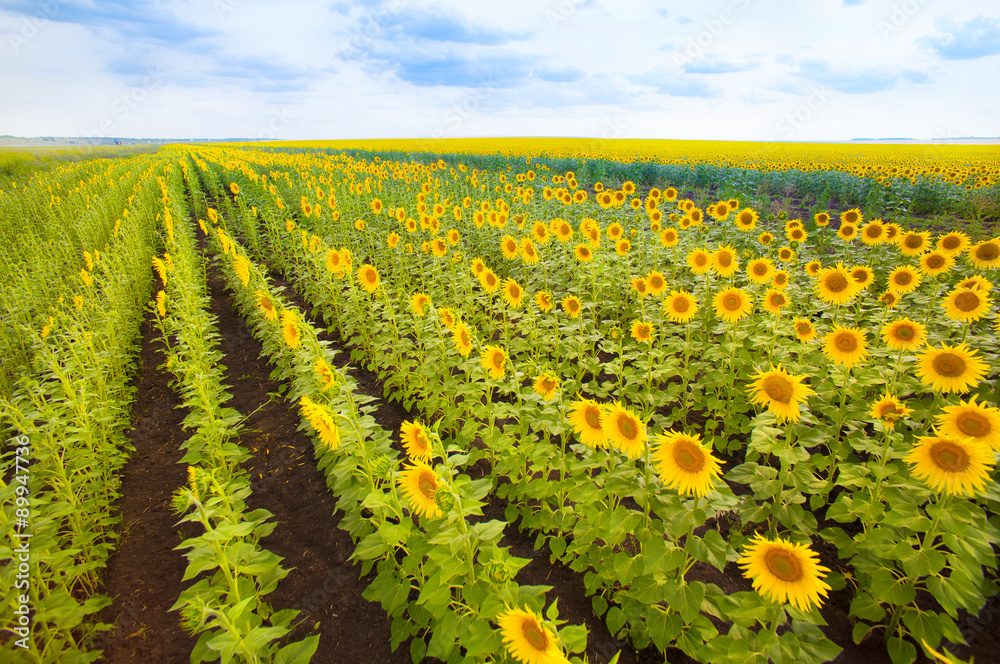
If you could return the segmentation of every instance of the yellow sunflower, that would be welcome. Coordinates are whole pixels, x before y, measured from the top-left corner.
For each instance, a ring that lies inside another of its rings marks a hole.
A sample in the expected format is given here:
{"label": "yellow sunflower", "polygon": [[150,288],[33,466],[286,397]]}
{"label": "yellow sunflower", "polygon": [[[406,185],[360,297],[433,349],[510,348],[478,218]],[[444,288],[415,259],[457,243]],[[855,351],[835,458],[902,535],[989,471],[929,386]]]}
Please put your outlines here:
{"label": "yellow sunflower", "polygon": [[505,259],[512,260],[517,258],[519,254],[519,246],[517,240],[509,235],[507,235],[502,238],[501,245],[502,253]]}
{"label": "yellow sunflower", "polygon": [[507,278],[503,284],[503,297],[507,304],[515,309],[520,307],[523,301],[524,291],[516,281],[512,278]]}
{"label": "yellow sunflower", "polygon": [[772,365],[768,371],[758,371],[753,382],[748,389],[752,396],[751,401],[756,404],[766,405],[769,411],[774,414],[779,422],[791,421],[796,422],[800,417],[799,402],[803,401],[806,397],[815,393],[809,386],[802,384],[808,377],[804,375],[791,375],[780,366],[776,367]]}
{"label": "yellow sunflower", "polygon": [[971,241],[968,235],[962,232],[957,231],[953,231],[939,237],[937,243],[937,250],[950,256],[955,257],[962,255],[971,245]]}
{"label": "yellow sunflower", "polygon": [[626,238],[618,240],[615,247],[616,255],[623,256],[629,253],[631,249],[631,242]]}
{"label": "yellow sunflower", "polygon": [[297,326],[297,317],[293,311],[287,310],[281,314],[283,337],[286,345],[294,350],[299,347],[301,340],[300,333]]}
{"label": "yellow sunflower", "polygon": [[941,434],[952,437],[965,437],[990,446],[996,451],[1000,451],[1000,409],[977,403],[975,395],[969,402],[961,401],[956,405],[946,406],[937,418],[937,429]]}
{"label": "yellow sunflower", "polygon": [[581,262],[588,262],[593,259],[593,251],[587,245],[582,244],[575,246],[574,253],[575,257]]}
{"label": "yellow sunflower", "polygon": [[795,317],[793,323],[796,335],[796,336],[800,342],[804,343],[816,338],[817,332],[814,324],[810,319]]}
{"label": "yellow sunflower", "polygon": [[897,294],[904,294],[912,292],[920,285],[921,279],[921,274],[915,269],[908,265],[901,265],[892,270],[888,279],[888,290]]}
{"label": "yellow sunflower", "polygon": [[978,355],[977,351],[969,349],[966,343],[955,346],[943,345],[939,348],[932,347],[919,354],[916,372],[921,381],[936,391],[966,393],[976,386],[987,373],[988,366]]}
{"label": "yellow sunflower", "polygon": [[339,446],[340,438],[334,417],[325,406],[315,403],[307,396],[302,396],[299,403],[303,416],[308,420],[310,425],[319,437],[320,441],[330,449],[334,450]]}
{"label": "yellow sunflower", "polygon": [[937,250],[924,254],[920,258],[920,268],[922,272],[928,276],[934,276],[945,273],[951,270],[954,265],[955,261],[953,256],[943,252]]}
{"label": "yellow sunflower", "polygon": [[739,212],[734,219],[736,225],[740,230],[749,231],[754,229],[759,218],[759,214],[752,208],[748,207]]}
{"label": "yellow sunflower", "polygon": [[808,274],[813,277],[818,277],[823,270],[822,263],[818,260],[813,260],[807,264],[805,269]]}
{"label": "yellow sunflower", "polygon": [[899,251],[905,256],[918,256],[929,249],[930,237],[929,231],[909,231],[899,235],[896,240]]}
{"label": "yellow sunflower", "polygon": [[708,494],[712,491],[714,481],[721,477],[721,464],[708,447],[703,444],[698,434],[687,434],[669,431],[657,436],[657,442],[652,452],[652,463],[660,479],[667,488],[677,490],[680,494],[700,497]]}
{"label": "yellow sunflower", "polygon": [[452,338],[458,352],[464,357],[468,357],[471,352],[473,345],[473,339],[470,330],[464,321],[458,320],[452,327]]}
{"label": "yellow sunflower", "polygon": [[664,275],[658,271],[654,270],[647,274],[646,279],[650,295],[657,297],[665,291],[667,285]]}
{"label": "yellow sunflower", "polygon": [[814,220],[817,226],[822,227],[828,226],[830,222],[830,217],[829,213],[825,212],[821,212],[814,215]]}
{"label": "yellow sunflower", "polygon": [[642,321],[634,321],[631,327],[631,335],[637,342],[644,343],[650,343],[652,340],[654,332],[654,327],[650,322]]}
{"label": "yellow sunflower", "polygon": [[748,313],[751,311],[751,300],[748,294],[744,291],[738,288],[730,288],[719,292],[715,297],[714,302],[716,316],[721,319],[731,323],[736,323]]}
{"label": "yellow sunflower", "polygon": [[635,459],[642,455],[647,440],[646,425],[631,411],[618,402],[609,406],[604,414],[603,423],[603,428],[610,443],[626,454],[629,459]]}
{"label": "yellow sunflower", "polygon": [[906,318],[902,318],[887,325],[882,332],[883,339],[888,347],[894,350],[917,350],[925,344],[927,337],[926,326],[919,322]]}
{"label": "yellow sunflower", "polygon": [[569,664],[558,645],[558,636],[542,624],[541,617],[526,607],[522,609],[508,608],[497,617],[503,642],[510,656],[523,664]]}
{"label": "yellow sunflower", "polygon": [[820,270],[815,287],[818,297],[829,304],[836,305],[846,304],[854,298],[860,290],[856,281],[852,278],[850,272],[839,262],[836,266]]}
{"label": "yellow sunflower", "polygon": [[414,464],[407,467],[402,471],[397,481],[400,490],[408,502],[413,512],[426,518],[435,518],[442,515],[442,511],[436,500],[436,495],[443,483],[430,465],[418,459]]}
{"label": "yellow sunflower", "polygon": [[826,597],[831,587],[822,580],[829,569],[818,564],[818,556],[806,545],[792,542],[779,537],[772,541],[757,534],[737,562],[743,569],[743,576],[752,580],[753,588],[764,597],[776,603],[788,602],[801,611],[808,612],[822,604],[821,597]]}
{"label": "yellow sunflower", "polygon": [[506,363],[508,358],[504,349],[498,346],[492,345],[488,345],[484,347],[481,358],[481,362],[483,367],[487,372],[490,378],[497,380],[501,379],[505,373]]}
{"label": "yellow sunflower", "polygon": [[881,244],[887,241],[885,227],[881,219],[877,219],[868,223],[861,229],[860,234],[862,241],[869,246],[874,245]]}
{"label": "yellow sunflower", "polygon": [[851,223],[842,222],[837,232],[837,236],[846,242],[854,241],[858,234],[858,228],[855,224]]}
{"label": "yellow sunflower", "polygon": [[525,263],[529,265],[534,265],[540,262],[541,258],[531,239],[526,237],[521,239],[521,256]]}
{"label": "yellow sunflower", "polygon": [[440,321],[449,331],[452,330],[456,323],[456,317],[450,308],[442,307],[436,310]]}
{"label": "yellow sunflower", "polygon": [[951,495],[973,496],[976,492],[985,490],[994,464],[993,453],[989,445],[970,438],[948,436],[937,432],[937,435],[921,437],[905,460],[911,466],[911,473],[935,491],[942,491]]}
{"label": "yellow sunflower", "polygon": [[863,217],[859,209],[855,208],[846,211],[841,214],[840,217],[841,222],[856,225],[862,223]]}
{"label": "yellow sunflower", "polygon": [[428,462],[432,459],[433,453],[432,445],[426,429],[420,422],[414,421],[404,421],[401,426],[401,439],[405,450],[410,459],[420,459]]}
{"label": "yellow sunflower", "polygon": [[952,319],[969,322],[978,320],[984,316],[990,309],[992,302],[985,292],[969,288],[955,288],[942,302],[946,316]]}
{"label": "yellow sunflower", "polygon": [[572,318],[578,318],[580,315],[582,307],[580,300],[574,296],[567,296],[562,300],[561,304],[563,311],[567,313]]}
{"label": "yellow sunflower", "polygon": [[706,250],[702,248],[696,248],[689,253],[687,257],[687,263],[692,273],[697,274],[705,274],[709,269],[712,262],[712,255]]}
{"label": "yellow sunflower", "polygon": [[479,276],[479,282],[486,293],[491,294],[495,293],[499,287],[500,283],[499,279],[493,271],[489,268],[485,268]]}
{"label": "yellow sunflower", "polygon": [[539,291],[535,297],[536,306],[543,312],[547,312],[551,310],[553,306],[553,302],[550,294],[546,291]]}
{"label": "yellow sunflower", "polygon": [[605,416],[600,403],[587,399],[579,399],[573,403],[567,419],[579,438],[580,442],[591,448],[604,448],[608,446],[607,435],[605,429]]}
{"label": "yellow sunflower", "polygon": [[870,412],[871,417],[882,420],[890,427],[896,422],[912,414],[912,410],[904,405],[893,395],[886,393],[880,399],[873,403]]}
{"label": "yellow sunflower", "polygon": [[763,232],[759,234],[758,239],[761,244],[765,246],[768,246],[772,244],[774,240],[774,235],[769,232]]}
{"label": "yellow sunflower", "polygon": [[867,355],[867,334],[859,328],[853,328],[836,325],[825,337],[824,354],[836,364],[849,367],[853,366]]}
{"label": "yellow sunflower", "polygon": [[380,284],[380,278],[376,269],[368,263],[360,267],[357,273],[357,278],[359,283],[366,292],[373,294]]}
{"label": "yellow sunflower", "polygon": [[649,294],[649,289],[647,281],[644,277],[636,277],[632,279],[632,289],[639,295],[640,299]]}
{"label": "yellow sunflower", "polygon": [[559,386],[559,382],[558,378],[547,372],[537,375],[533,382],[533,390],[542,397],[546,401],[551,400],[554,396]]}
{"label": "yellow sunflower", "polygon": [[788,285],[790,276],[788,272],[784,269],[775,271],[774,275],[773,275],[771,284],[774,289],[779,290],[784,290]]}
{"label": "yellow sunflower", "polygon": [[775,270],[774,263],[768,258],[763,257],[753,259],[747,263],[746,271],[748,279],[754,283],[763,285],[772,280]]}
{"label": "yellow sunflower", "polygon": [[980,242],[970,248],[968,256],[973,265],[978,269],[990,269],[1000,267],[1000,237]]}
{"label": "yellow sunflower", "polygon": [[425,294],[420,292],[416,292],[411,296],[410,305],[411,309],[414,315],[418,317],[424,317],[427,308],[431,306],[430,298]]}
{"label": "yellow sunflower", "polygon": [[659,237],[660,244],[665,247],[669,248],[677,245],[679,241],[679,236],[677,230],[671,226],[662,230]]}
{"label": "yellow sunflower", "polygon": [[863,290],[873,283],[875,276],[873,270],[868,266],[854,266],[849,269],[849,273],[859,289]]}
{"label": "yellow sunflower", "polygon": [[739,268],[739,263],[736,251],[730,246],[721,246],[712,254],[712,268],[721,278],[728,278],[735,274]]}
{"label": "yellow sunflower", "polygon": [[165,318],[166,314],[166,303],[167,295],[165,291],[161,290],[157,293],[155,302],[156,310],[160,318]]}
{"label": "yellow sunflower", "polygon": [[270,322],[275,322],[278,318],[278,314],[271,300],[264,291],[258,290],[256,294],[259,306],[266,319]]}
{"label": "yellow sunflower", "polygon": [[671,321],[681,323],[689,322],[696,314],[698,310],[697,300],[694,295],[684,290],[673,290],[664,301],[663,308],[666,314]]}
{"label": "yellow sunflower", "polygon": [[790,262],[795,260],[796,256],[795,251],[791,248],[786,246],[780,248],[778,253],[778,257],[780,261],[785,262]]}
{"label": "yellow sunflower", "polygon": [[784,308],[790,305],[790,301],[783,291],[774,289],[769,289],[763,299],[763,308],[774,316],[779,316]]}

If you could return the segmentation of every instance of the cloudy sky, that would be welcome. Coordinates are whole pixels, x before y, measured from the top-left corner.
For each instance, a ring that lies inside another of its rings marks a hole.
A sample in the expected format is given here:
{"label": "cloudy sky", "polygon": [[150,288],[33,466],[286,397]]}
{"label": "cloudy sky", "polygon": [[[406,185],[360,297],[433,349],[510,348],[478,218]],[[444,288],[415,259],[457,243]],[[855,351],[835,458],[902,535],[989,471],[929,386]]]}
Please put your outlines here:
{"label": "cloudy sky", "polygon": [[331,0],[0,0],[0,135],[319,139],[384,137],[561,136],[799,141],[902,136],[926,139],[1000,135],[1000,6],[995,0],[708,0],[699,3],[670,0],[395,0],[354,2]]}

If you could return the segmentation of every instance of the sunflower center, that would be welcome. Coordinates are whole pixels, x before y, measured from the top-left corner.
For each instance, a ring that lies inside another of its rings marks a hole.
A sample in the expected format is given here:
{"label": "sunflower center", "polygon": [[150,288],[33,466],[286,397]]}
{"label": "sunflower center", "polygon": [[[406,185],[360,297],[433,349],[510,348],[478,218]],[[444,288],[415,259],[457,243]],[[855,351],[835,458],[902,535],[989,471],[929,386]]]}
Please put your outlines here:
{"label": "sunflower center", "polygon": [[981,260],[988,261],[996,260],[1000,255],[1000,245],[994,242],[987,242],[976,249],[976,257]]}
{"label": "sunflower center", "polygon": [[945,236],[941,241],[941,247],[947,250],[955,250],[959,248],[961,242],[959,238],[955,236]]}
{"label": "sunflower center", "polygon": [[956,425],[962,432],[970,437],[977,438],[987,436],[991,433],[990,422],[982,416],[976,413],[964,413],[956,420]]}
{"label": "sunflower center", "polygon": [[944,440],[940,440],[932,446],[929,453],[933,461],[938,467],[946,472],[950,472],[957,473],[965,471],[969,466],[970,459],[967,452],[960,446],[950,441]]}
{"label": "sunflower center", "polygon": [[807,323],[800,323],[796,325],[797,334],[802,335],[808,334],[811,330],[811,325]]}
{"label": "sunflower center", "polygon": [[881,227],[873,226],[868,226],[865,230],[865,234],[870,238],[874,239],[879,237],[882,232]]}
{"label": "sunflower center", "polygon": [[786,302],[784,296],[778,292],[777,294],[773,294],[770,298],[770,304],[774,307],[781,307],[785,306]]}
{"label": "sunflower center", "polygon": [[907,248],[912,249],[919,249],[923,244],[923,237],[916,235],[908,235],[904,240],[904,244]]}
{"label": "sunflower center", "polygon": [[546,652],[549,648],[549,638],[545,631],[540,627],[534,619],[526,619],[522,625],[522,634],[527,642],[530,644],[531,648],[538,652]]}
{"label": "sunflower center", "polygon": [[696,256],[694,261],[697,266],[701,267],[707,264],[707,256],[703,255]]}
{"label": "sunflower center", "polygon": [[941,353],[934,358],[933,363],[934,371],[940,376],[951,378],[962,376],[965,372],[966,366],[964,359],[956,354],[950,353]]}
{"label": "sunflower center", "polygon": [[911,326],[902,325],[897,327],[895,331],[895,336],[897,340],[904,341],[908,341],[912,340],[915,336],[915,331]]}
{"label": "sunflower center", "polygon": [[494,353],[492,357],[492,363],[495,368],[499,370],[503,368],[505,363],[503,355],[500,353]]}
{"label": "sunflower center", "polygon": [[797,582],[803,575],[803,570],[800,562],[791,552],[780,549],[769,549],[764,557],[766,566],[770,572],[783,581],[788,582]]}
{"label": "sunflower center", "polygon": [[842,333],[844,334],[839,334],[835,337],[834,344],[841,352],[848,353],[857,350],[857,340],[852,334]]}
{"label": "sunflower center", "polygon": [[261,305],[264,309],[269,311],[273,309],[273,306],[269,298],[265,297],[261,299]]}
{"label": "sunflower center", "polygon": [[663,285],[663,281],[661,278],[657,277],[653,277],[651,280],[651,285],[655,288],[661,288]]}
{"label": "sunflower center", "polygon": [[673,454],[673,461],[684,471],[690,473],[697,473],[701,471],[705,465],[705,456],[703,451],[689,440],[680,440],[674,445]]}
{"label": "sunflower center", "polygon": [[689,302],[684,298],[679,298],[674,301],[673,305],[673,309],[677,312],[681,313],[686,312],[689,308]]}
{"label": "sunflower center", "polygon": [[935,254],[930,255],[928,258],[926,263],[929,269],[939,269],[944,266],[945,260],[943,256]]}
{"label": "sunflower center", "polygon": [[718,260],[719,264],[723,267],[729,267],[732,263],[732,258],[727,252],[723,252],[718,256]]}
{"label": "sunflower center", "polygon": [[601,425],[600,412],[598,408],[589,405],[584,412],[584,420],[586,421],[587,425],[596,430],[601,430]]}
{"label": "sunflower center", "polygon": [[764,392],[773,400],[785,404],[789,403],[791,399],[793,391],[792,384],[785,377],[776,374],[765,379],[763,386]]}
{"label": "sunflower center", "polygon": [[753,223],[753,218],[752,214],[748,213],[744,213],[740,215],[740,220],[742,224],[747,225]]}
{"label": "sunflower center", "polygon": [[723,300],[723,306],[728,311],[738,311],[741,307],[742,303],[742,299],[740,296],[733,294],[729,294]]}
{"label": "sunflower center", "polygon": [[825,280],[825,284],[828,290],[834,293],[839,293],[845,291],[848,287],[849,283],[843,274],[837,273],[832,273]]}
{"label": "sunflower center", "polygon": [[764,276],[767,272],[767,268],[766,264],[759,263],[754,265],[753,271],[756,276]]}
{"label": "sunflower center", "polygon": [[912,280],[912,275],[908,272],[900,272],[894,276],[894,280],[896,284],[901,285],[908,285]]}
{"label": "sunflower center", "polygon": [[429,500],[433,500],[437,490],[437,484],[432,474],[425,471],[420,476],[417,483],[420,493]]}
{"label": "sunflower center", "polygon": [[954,302],[955,307],[961,311],[966,312],[975,311],[980,305],[980,301],[979,297],[975,292],[967,291],[959,294],[955,297]]}
{"label": "sunflower center", "polygon": [[468,332],[463,329],[460,335],[461,342],[463,346],[467,346],[471,345],[471,340]]}
{"label": "sunflower center", "polygon": [[639,430],[636,422],[628,416],[623,415],[618,418],[616,423],[618,431],[626,438],[630,440],[634,440],[638,436]]}

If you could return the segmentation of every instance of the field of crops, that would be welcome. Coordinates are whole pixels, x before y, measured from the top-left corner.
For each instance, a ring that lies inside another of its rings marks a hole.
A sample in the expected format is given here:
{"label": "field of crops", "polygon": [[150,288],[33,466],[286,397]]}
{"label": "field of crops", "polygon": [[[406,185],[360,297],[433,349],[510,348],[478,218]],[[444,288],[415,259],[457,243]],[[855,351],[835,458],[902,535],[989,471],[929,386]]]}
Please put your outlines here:
{"label": "field of crops", "polygon": [[997,556],[1000,545],[1000,324],[994,284],[1000,274],[1000,148],[944,145],[921,153],[896,146],[771,147],[745,144],[636,145],[524,140],[490,144],[394,142],[268,146],[175,146],[128,158],[87,160],[0,179],[4,460],[0,577],[6,589],[0,646],[3,662],[610,662],[1000,662]]}

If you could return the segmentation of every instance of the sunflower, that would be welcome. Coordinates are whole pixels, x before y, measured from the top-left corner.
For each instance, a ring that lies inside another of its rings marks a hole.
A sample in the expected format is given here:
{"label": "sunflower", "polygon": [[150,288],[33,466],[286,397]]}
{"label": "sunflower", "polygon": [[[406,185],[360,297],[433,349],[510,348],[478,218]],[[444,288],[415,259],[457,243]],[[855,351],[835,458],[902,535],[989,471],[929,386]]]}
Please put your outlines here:
{"label": "sunflower", "polygon": [[879,302],[888,308],[893,308],[899,301],[901,299],[899,295],[889,290],[887,290],[879,296]]}
{"label": "sunflower", "polygon": [[541,258],[536,249],[533,242],[530,238],[524,237],[521,241],[521,256],[525,263],[529,265],[534,265],[540,262]]}
{"label": "sunflower", "polygon": [[582,306],[580,300],[574,296],[567,296],[562,300],[561,304],[563,311],[567,313],[572,318],[578,318],[580,315]]}
{"label": "sunflower", "polygon": [[730,246],[721,246],[712,255],[712,268],[721,278],[729,278],[739,270],[739,264],[737,254],[735,250]]}
{"label": "sunflower", "polygon": [[972,246],[969,251],[969,258],[973,265],[978,269],[989,269],[1000,267],[1000,237],[980,242]]}
{"label": "sunflower", "polygon": [[410,305],[411,309],[414,315],[418,317],[422,317],[425,315],[425,311],[427,307],[431,306],[430,298],[425,294],[420,292],[416,292],[411,296]]}
{"label": "sunflower", "polygon": [[971,288],[989,293],[994,287],[993,283],[980,275],[976,274],[956,284],[956,288]]}
{"label": "sunflower", "polygon": [[969,288],[956,288],[946,296],[942,304],[945,310],[946,316],[954,320],[970,322],[978,320],[984,316],[990,309],[992,302],[985,292]]}
{"label": "sunflower", "polygon": [[675,322],[681,323],[685,323],[693,319],[698,310],[697,300],[694,295],[684,290],[674,290],[667,297],[664,302],[663,307],[669,319]]}
{"label": "sunflower", "polygon": [[779,316],[783,308],[789,306],[790,301],[783,291],[770,288],[764,296],[764,301],[763,305],[764,309],[775,316]]}
{"label": "sunflower", "polygon": [[470,265],[470,269],[474,276],[478,277],[486,270],[486,266],[484,262],[481,258],[477,257],[471,261]]}
{"label": "sunflower", "polygon": [[934,276],[945,273],[951,270],[954,265],[955,261],[954,257],[946,253],[936,250],[927,253],[920,256],[920,268],[922,272],[928,276]]}
{"label": "sunflower", "polygon": [[774,240],[774,235],[769,232],[763,232],[759,234],[758,239],[761,244],[765,246],[768,246],[772,244]]}
{"label": "sunflower", "polygon": [[426,461],[431,461],[433,453],[432,444],[425,428],[421,423],[417,422],[404,421],[401,426],[401,439],[405,450],[410,459],[420,459]]}
{"label": "sunflower", "polygon": [[156,310],[160,318],[166,318],[166,303],[167,295],[165,291],[159,290],[156,296],[155,302]]}
{"label": "sunflower", "polygon": [[632,287],[641,298],[642,298],[649,294],[648,283],[644,277],[635,277],[632,281]]}
{"label": "sunflower", "polygon": [[299,403],[303,416],[308,420],[310,425],[319,437],[320,441],[330,449],[334,450],[339,446],[340,438],[334,417],[325,406],[315,403],[307,396],[302,396]]}
{"label": "sunflower", "polygon": [[610,443],[626,454],[629,459],[637,459],[644,451],[647,438],[645,424],[631,411],[618,402],[616,402],[608,407],[603,419],[603,428]]}
{"label": "sunflower", "polygon": [[558,637],[542,624],[541,617],[529,609],[508,608],[496,618],[505,646],[511,657],[524,664],[569,664],[558,645]]}
{"label": "sunflower", "polygon": [[272,302],[266,292],[258,290],[256,294],[259,306],[266,319],[270,322],[275,322],[278,318],[277,312]]}
{"label": "sunflower", "polygon": [[830,217],[829,213],[825,212],[821,212],[814,215],[814,221],[818,227],[823,227],[828,226],[830,222]]}
{"label": "sunflower", "polygon": [[861,230],[860,235],[863,242],[869,246],[881,244],[887,241],[885,227],[881,219],[876,219],[866,224]]}
{"label": "sunflower", "polygon": [[796,336],[800,342],[804,343],[816,338],[817,332],[814,323],[809,319],[795,317],[793,323],[796,335]]}
{"label": "sunflower", "polygon": [[680,494],[700,497],[708,494],[713,489],[713,482],[721,476],[721,463],[702,442],[698,434],[686,434],[672,431],[660,434],[652,454],[652,463],[663,484],[670,489],[676,489]]}
{"label": "sunflower", "polygon": [[875,276],[873,270],[868,266],[854,266],[849,269],[849,273],[851,277],[855,282],[859,290],[863,290],[865,289],[874,282]]}
{"label": "sunflower", "polygon": [[975,395],[970,402],[961,401],[956,405],[946,406],[937,418],[937,430],[942,434],[949,437],[968,438],[990,446],[995,450],[1000,451],[1000,409],[977,403]]}
{"label": "sunflower", "polygon": [[747,207],[738,213],[735,218],[735,224],[740,230],[749,231],[754,229],[759,218],[758,213],[752,208]]}
{"label": "sunflower", "polygon": [[714,302],[716,316],[723,320],[732,323],[736,323],[748,313],[751,311],[751,303],[750,298],[746,292],[738,288],[730,288],[719,292],[715,297]]}
{"label": "sunflower", "polygon": [[519,308],[523,302],[524,292],[522,288],[517,283],[513,278],[507,278],[503,284],[503,297],[509,306],[515,308]]}
{"label": "sunflower", "polygon": [[706,250],[702,248],[696,248],[689,253],[687,257],[687,263],[692,273],[697,274],[703,274],[707,272],[711,265],[712,261],[712,255]]}
{"label": "sunflower", "polygon": [[587,245],[582,244],[575,246],[574,253],[575,257],[581,262],[588,262],[593,259],[593,252]]}
{"label": "sunflower", "polygon": [[472,334],[464,321],[459,320],[455,322],[451,329],[452,333],[452,338],[458,352],[464,357],[468,357],[471,352],[473,344]]}
{"label": "sunflower", "polygon": [[489,268],[485,268],[479,276],[480,283],[484,290],[488,294],[494,294],[499,287],[500,282],[495,273]]}
{"label": "sunflower", "polygon": [[911,266],[907,265],[901,265],[892,270],[889,276],[888,285],[889,291],[898,294],[904,294],[912,292],[918,287],[921,281],[921,276],[919,272]]}
{"label": "sunflower", "polygon": [[405,468],[401,473],[397,483],[401,491],[408,501],[413,512],[426,518],[435,518],[441,515],[442,511],[435,501],[436,495],[442,484],[440,479],[431,466],[420,460],[416,460],[414,464]]}
{"label": "sunflower", "polygon": [[551,236],[547,227],[541,222],[537,222],[533,225],[532,234],[537,242],[543,245],[548,243]]}
{"label": "sunflower", "polygon": [[856,296],[859,291],[859,287],[856,281],[852,278],[850,272],[839,262],[836,266],[820,270],[815,288],[818,297],[829,304],[839,305],[847,303]]}
{"label": "sunflower", "polygon": [[795,260],[796,256],[795,251],[791,248],[786,246],[779,249],[778,256],[779,260],[783,262],[790,262]]}
{"label": "sunflower", "polygon": [[806,271],[809,275],[814,277],[818,277],[822,270],[822,263],[818,260],[814,260],[809,262],[806,266]]}
{"label": "sunflower", "polygon": [[547,312],[551,310],[553,306],[551,295],[546,291],[539,291],[535,297],[536,306],[543,312]]}
{"label": "sunflower", "polygon": [[836,364],[849,367],[853,366],[867,354],[867,348],[866,333],[859,328],[851,328],[837,325],[825,337],[824,354]]}
{"label": "sunflower", "polygon": [[430,241],[430,243],[432,252],[435,257],[442,258],[448,253],[448,247],[445,239],[438,237]]}
{"label": "sunflower", "polygon": [[660,271],[653,270],[645,277],[650,295],[657,297],[665,291],[666,287],[666,281],[664,276]]}
{"label": "sunflower", "polygon": [[400,240],[400,236],[395,232],[391,232],[387,238],[387,246],[390,248],[396,248],[399,244]]}
{"label": "sunflower", "polygon": [[634,321],[631,327],[631,334],[632,338],[641,343],[651,343],[654,332],[654,328],[651,323],[644,321]]}
{"label": "sunflower", "polygon": [[771,283],[772,287],[776,290],[783,291],[788,286],[790,274],[785,270],[778,270],[774,272]]}
{"label": "sunflower", "polygon": [[905,256],[917,256],[925,252],[929,246],[930,233],[926,231],[910,231],[900,235],[897,239],[897,245],[901,253]]}
{"label": "sunflower", "polygon": [[959,256],[965,252],[969,247],[971,243],[969,236],[962,232],[954,231],[939,237],[937,243],[936,250],[953,257]]}
{"label": "sunflower", "polygon": [[506,363],[508,358],[504,349],[498,346],[492,345],[488,345],[484,347],[481,358],[481,362],[483,367],[487,372],[490,378],[497,380],[501,379],[505,373]]}
{"label": "sunflower", "polygon": [[605,427],[605,415],[599,403],[588,399],[579,399],[573,403],[571,411],[568,415],[568,421],[583,444],[592,448],[603,448],[608,446],[608,442]]}
{"label": "sunflower", "polygon": [[619,239],[616,244],[615,249],[618,256],[623,256],[629,253],[631,249],[631,242],[627,238]]}
{"label": "sunflower", "polygon": [[376,269],[372,266],[368,264],[364,264],[359,269],[357,273],[357,278],[359,283],[366,292],[373,294],[380,284],[380,278]]}
{"label": "sunflower", "polygon": [[559,386],[559,382],[558,378],[547,372],[539,375],[533,380],[533,390],[542,397],[546,401],[550,400],[555,397],[555,393]]}
{"label": "sunflower", "polygon": [[854,241],[858,234],[858,228],[855,224],[842,222],[837,232],[837,236],[846,242]]}
{"label": "sunflower", "polygon": [[792,375],[786,372],[780,365],[776,367],[772,365],[768,371],[759,371],[752,377],[755,379],[748,389],[752,396],[751,402],[758,404],[766,405],[769,411],[774,414],[779,422],[789,421],[796,422],[800,418],[799,402],[815,392],[802,382],[808,378],[804,375]]}
{"label": "sunflower", "polygon": [[664,228],[660,234],[659,239],[661,245],[667,248],[675,246],[679,241],[678,231],[672,227]]}
{"label": "sunflower", "polygon": [[808,233],[802,227],[794,227],[786,230],[786,238],[792,242],[802,243],[806,241],[808,237]]}
{"label": "sunflower", "polygon": [[921,437],[910,453],[905,457],[905,461],[912,466],[911,471],[914,476],[924,482],[933,490],[953,494],[972,496],[978,491],[984,491],[989,481],[989,476],[994,464],[993,453],[989,445],[970,438],[946,436],[936,431],[937,435]]}
{"label": "sunflower", "polygon": [[437,310],[438,317],[440,321],[448,330],[452,330],[456,323],[456,318],[453,312],[449,308],[443,307]]}
{"label": "sunflower", "polygon": [[509,235],[503,237],[501,243],[501,247],[504,258],[510,260],[516,259],[519,254],[519,246],[517,240]]}
{"label": "sunflower", "polygon": [[896,422],[912,414],[912,410],[904,405],[893,395],[887,393],[872,405],[870,412],[871,417],[881,420],[887,425],[891,426]]}
{"label": "sunflower", "polygon": [[966,393],[978,385],[979,381],[987,374],[988,365],[980,359],[977,351],[969,349],[966,343],[955,346],[943,345],[939,348],[929,348],[919,355],[916,372],[921,381],[936,391]]}
{"label": "sunflower", "polygon": [[773,277],[775,269],[772,261],[767,257],[753,259],[748,262],[746,269],[748,279],[754,283],[763,285],[769,282]]}
{"label": "sunflower", "polygon": [[562,219],[554,219],[552,229],[558,240],[567,243],[574,233],[572,226],[567,222]]}
{"label": "sunflower", "polygon": [[927,339],[926,328],[924,324],[905,318],[890,323],[883,329],[882,336],[888,347],[894,350],[916,350],[923,346]]}
{"label": "sunflower", "polygon": [[857,207],[846,211],[841,214],[840,217],[841,222],[856,225],[862,223],[863,219],[862,213]]}
{"label": "sunflower", "polygon": [[779,537],[772,541],[757,534],[737,562],[743,569],[743,576],[752,580],[753,588],[764,597],[776,603],[790,602],[796,609],[807,612],[821,605],[821,597],[826,597],[831,587],[820,578],[829,569],[818,564],[818,557],[807,545],[795,543]]}
{"label": "sunflower", "polygon": [[281,314],[283,337],[286,345],[294,350],[300,345],[301,340],[300,333],[297,326],[297,317],[293,311],[287,310]]}

